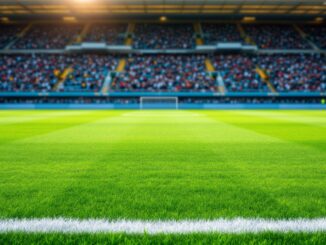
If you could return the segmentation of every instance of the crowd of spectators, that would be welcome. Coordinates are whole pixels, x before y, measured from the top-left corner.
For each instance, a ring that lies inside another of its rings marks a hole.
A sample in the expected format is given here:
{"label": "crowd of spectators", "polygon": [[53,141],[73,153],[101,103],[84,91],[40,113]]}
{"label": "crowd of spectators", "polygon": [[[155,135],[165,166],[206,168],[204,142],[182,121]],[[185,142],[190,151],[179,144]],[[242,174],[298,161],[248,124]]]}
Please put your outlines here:
{"label": "crowd of spectators", "polygon": [[125,71],[117,74],[112,83],[111,89],[114,91],[121,91],[162,92],[166,91],[173,92],[207,92],[216,91],[216,84],[214,79],[206,71],[204,55],[141,55],[137,56],[131,57],[127,60]]}
{"label": "crowd of spectators", "polygon": [[24,26],[25,25],[15,25],[9,24],[11,25],[0,25],[0,49],[4,48],[12,41],[16,38],[19,33],[23,30]]}
{"label": "crowd of spectators", "polygon": [[290,54],[286,55],[282,54],[277,55],[260,55],[256,56],[236,55],[218,55],[214,57],[214,64],[215,68],[221,75],[227,90],[230,92],[259,92],[268,91],[267,84],[261,78],[256,69],[259,68],[264,71],[267,76],[269,81],[277,92],[322,92],[326,91],[326,55],[316,55]]}
{"label": "crowd of spectators", "polygon": [[259,48],[266,49],[311,49],[309,43],[301,37],[299,33],[295,30],[293,26],[284,24],[245,24],[244,27],[245,31],[251,38],[256,44]]}
{"label": "crowd of spectators", "polygon": [[270,81],[278,92],[326,92],[326,55],[292,55],[288,55],[267,55],[259,57],[259,63],[262,68],[267,71]]}
{"label": "crowd of spectators", "polygon": [[318,47],[322,49],[326,49],[326,34],[325,36],[326,30],[326,25],[303,25],[299,27],[308,35],[308,39],[315,43]]}
{"label": "crowd of spectators", "polygon": [[22,37],[10,48],[15,49],[62,49],[71,42],[75,40],[80,33],[82,29],[82,25],[76,24],[38,24],[32,26],[30,30]]}
{"label": "crowd of spectators", "polygon": [[[135,26],[133,38],[133,47],[137,49],[190,49],[195,47],[195,36],[193,24],[167,23],[140,23]],[[35,24],[27,32],[24,36],[20,38],[12,45],[11,49],[62,49],[67,45],[74,42],[82,31],[84,25],[75,23],[65,24]],[[292,25],[288,24],[244,24],[243,26],[246,33],[261,49],[311,49],[310,43],[306,41]],[[82,41],[95,42],[105,42],[108,44],[123,44],[124,38],[127,31],[127,24],[117,23],[98,23],[90,25],[90,29]],[[213,44],[219,42],[244,42],[240,32],[235,24],[201,23],[205,44]],[[308,34],[307,38],[314,42],[319,48],[326,49],[326,39],[324,34],[326,31],[326,25],[314,25],[301,25],[302,30]],[[4,48],[9,42],[15,39],[17,35],[26,25],[1,24],[0,27],[0,48]]]}
{"label": "crowd of spectators", "polygon": [[83,41],[88,42],[104,42],[108,44],[123,44],[124,38],[124,34],[126,33],[127,29],[127,24],[114,24],[98,23],[100,24],[95,24],[91,25],[90,29],[85,37]]}
{"label": "crowd of spectators", "polygon": [[[64,92],[96,92],[100,90],[109,71],[115,71],[118,59],[110,55],[98,55],[94,54],[84,55],[47,55],[10,55],[0,56],[0,92],[48,92],[56,90]],[[63,74],[68,68],[70,72],[65,78]]]}
{"label": "crowd of spectators", "polygon": [[[120,57],[111,55],[90,54],[70,55],[57,55],[42,54],[37,55],[0,55],[0,92],[47,92],[56,90],[66,92],[99,92],[106,78],[112,76],[110,90],[124,92],[217,92],[217,85],[222,79],[228,92],[265,92],[269,91],[266,81],[263,81],[257,71],[258,67],[265,72],[271,85],[279,92],[326,92],[326,56],[322,54],[297,54],[249,55],[239,54],[215,55],[210,57],[215,68],[217,77],[213,77],[207,72],[205,64],[206,55],[132,55],[127,58],[125,69],[121,72],[115,72]],[[70,73],[65,73],[68,69]]]}
{"label": "crowd of spectators", "polygon": [[65,57],[58,55],[16,55],[10,56],[6,55],[4,56],[0,56],[0,92],[40,92],[51,91],[60,78],[60,75],[64,68],[65,64]]}
{"label": "crowd of spectators", "polygon": [[137,49],[189,49],[195,46],[194,32],[192,24],[137,24],[135,28],[134,36],[133,41],[133,47]]}
{"label": "crowd of spectators", "polygon": [[59,90],[67,92],[98,92],[102,87],[108,73],[115,70],[118,62],[117,58],[111,55],[100,55],[94,54],[92,55],[79,55],[68,57],[66,58],[67,64],[71,71],[66,78],[64,83],[60,86]]}
{"label": "crowd of spectators", "polygon": [[256,70],[258,61],[258,56],[234,55],[216,55],[213,59],[213,64],[215,68],[220,74],[224,82],[226,88],[228,92],[264,92],[268,91],[267,83],[263,82]]}
{"label": "crowd of spectators", "polygon": [[204,23],[200,26],[202,26],[202,30],[204,35],[205,44],[214,44],[218,42],[242,42],[244,41],[241,36],[240,33],[235,24],[220,24],[208,23]]}

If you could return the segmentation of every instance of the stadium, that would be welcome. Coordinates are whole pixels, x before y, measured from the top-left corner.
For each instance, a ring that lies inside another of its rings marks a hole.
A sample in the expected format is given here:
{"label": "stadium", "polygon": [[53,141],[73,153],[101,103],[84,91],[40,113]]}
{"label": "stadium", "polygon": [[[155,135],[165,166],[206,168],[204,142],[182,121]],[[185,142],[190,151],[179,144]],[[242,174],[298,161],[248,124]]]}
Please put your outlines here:
{"label": "stadium", "polygon": [[304,244],[326,244],[326,0],[68,0],[0,0],[0,244]]}

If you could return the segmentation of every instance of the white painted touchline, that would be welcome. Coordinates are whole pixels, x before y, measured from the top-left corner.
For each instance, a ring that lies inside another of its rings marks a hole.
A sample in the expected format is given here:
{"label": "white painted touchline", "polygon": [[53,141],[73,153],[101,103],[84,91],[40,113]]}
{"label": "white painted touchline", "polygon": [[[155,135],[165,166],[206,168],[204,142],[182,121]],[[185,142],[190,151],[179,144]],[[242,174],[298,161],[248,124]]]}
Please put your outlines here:
{"label": "white painted touchline", "polygon": [[0,219],[0,233],[11,232],[20,232],[31,233],[33,232],[48,233],[54,232],[59,233],[97,233],[101,232],[108,233],[121,233],[140,234],[144,233],[153,234],[163,233],[168,234],[210,233],[249,233],[272,232],[278,232],[282,233],[289,232],[305,232],[309,233],[316,232],[326,232],[326,218],[306,219],[291,219],[285,220],[239,218],[229,219],[203,220],[157,221],[129,220],[119,220],[89,219],[85,220],[61,218],[43,218],[41,219]]}

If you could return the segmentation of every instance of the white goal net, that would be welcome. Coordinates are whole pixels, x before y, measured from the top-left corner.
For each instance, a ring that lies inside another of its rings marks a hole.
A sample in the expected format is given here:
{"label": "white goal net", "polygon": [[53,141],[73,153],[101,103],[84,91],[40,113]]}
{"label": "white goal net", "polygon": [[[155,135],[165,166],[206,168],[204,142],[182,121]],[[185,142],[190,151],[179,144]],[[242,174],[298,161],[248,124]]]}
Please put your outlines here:
{"label": "white goal net", "polygon": [[178,97],[140,97],[140,109],[177,109],[179,108]]}

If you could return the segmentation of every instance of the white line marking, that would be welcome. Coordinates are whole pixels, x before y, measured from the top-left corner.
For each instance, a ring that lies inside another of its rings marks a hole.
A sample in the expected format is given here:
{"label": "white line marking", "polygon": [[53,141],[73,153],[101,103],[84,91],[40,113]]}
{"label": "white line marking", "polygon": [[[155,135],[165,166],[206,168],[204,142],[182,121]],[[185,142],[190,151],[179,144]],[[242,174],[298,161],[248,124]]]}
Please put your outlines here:
{"label": "white line marking", "polygon": [[85,220],[61,218],[43,218],[41,219],[0,219],[0,233],[13,232],[20,232],[31,233],[35,232],[46,233],[97,233],[101,232],[108,233],[119,233],[140,234],[144,233],[153,234],[163,233],[168,234],[209,233],[249,233],[272,232],[286,233],[287,232],[305,232],[309,233],[318,232],[326,232],[326,218],[306,219],[291,219],[285,220],[239,218],[229,219],[202,220],[158,221],[126,220],[117,220],[91,219]]}

